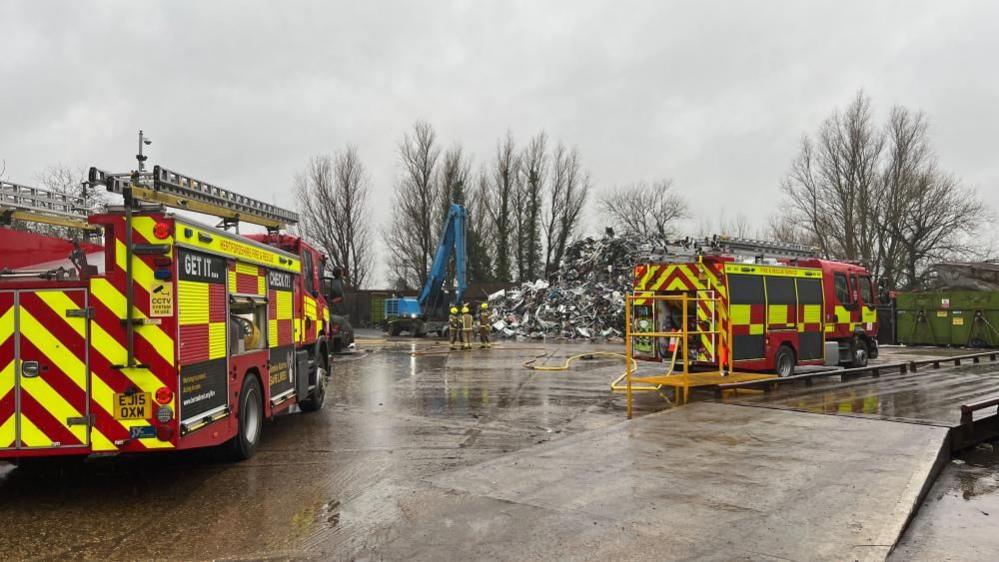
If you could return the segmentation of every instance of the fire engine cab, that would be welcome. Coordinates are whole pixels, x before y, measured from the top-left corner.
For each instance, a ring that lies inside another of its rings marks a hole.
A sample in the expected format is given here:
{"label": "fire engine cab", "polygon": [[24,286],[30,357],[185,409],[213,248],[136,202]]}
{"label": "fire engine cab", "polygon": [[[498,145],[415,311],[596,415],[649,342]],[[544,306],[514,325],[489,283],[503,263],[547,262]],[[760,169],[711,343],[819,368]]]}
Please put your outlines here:
{"label": "fire engine cab", "polygon": [[[24,253],[4,252],[0,261],[0,459],[140,453],[224,445],[237,460],[252,457],[259,444],[264,420],[289,410],[316,411],[323,406],[330,369],[329,302],[339,297],[339,280],[322,277],[326,258],[303,240],[278,233],[281,227],[297,222],[297,214],[157,166],[151,172],[111,173],[91,167],[89,183],[121,195],[124,203],[91,215],[73,198],[15,184],[4,184],[0,209],[8,218],[50,223],[99,232],[98,244],[76,245],[71,260],[57,268],[26,266]],[[221,217],[221,227],[208,226],[170,211],[169,207]],[[268,233],[249,237],[237,234],[239,221],[266,227]],[[51,251],[37,260],[51,261]],[[18,264],[7,264],[17,254]]]}
{"label": "fire engine cab", "polygon": [[[798,245],[779,245],[766,242],[717,237],[700,244],[668,249],[669,261],[638,264],[634,271],[634,309],[630,312],[635,332],[661,333],[680,332],[686,324],[688,356],[678,360],[692,366],[775,372],[780,376],[793,375],[796,365],[823,365],[865,366],[870,358],[878,357],[876,304],[871,276],[862,265],[816,258],[812,250]],[[634,356],[644,359],[676,361],[677,338],[647,337],[634,340]],[[680,306],[670,299],[640,299],[644,295],[686,295],[693,300],[684,319]]]}

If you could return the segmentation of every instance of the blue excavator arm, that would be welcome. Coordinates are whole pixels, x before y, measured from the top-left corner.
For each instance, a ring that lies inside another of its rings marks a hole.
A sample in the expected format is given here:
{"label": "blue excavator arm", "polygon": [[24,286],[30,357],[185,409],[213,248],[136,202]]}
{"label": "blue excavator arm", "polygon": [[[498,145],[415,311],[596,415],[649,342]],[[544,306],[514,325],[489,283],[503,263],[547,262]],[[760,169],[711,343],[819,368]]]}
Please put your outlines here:
{"label": "blue excavator arm", "polygon": [[449,258],[452,250],[455,254],[455,270],[457,286],[455,294],[455,304],[461,302],[467,289],[467,265],[466,232],[467,213],[465,208],[458,204],[451,204],[434,260],[427,279],[418,298],[419,305],[424,312],[428,312],[426,307],[431,296],[440,292],[445,280]]}

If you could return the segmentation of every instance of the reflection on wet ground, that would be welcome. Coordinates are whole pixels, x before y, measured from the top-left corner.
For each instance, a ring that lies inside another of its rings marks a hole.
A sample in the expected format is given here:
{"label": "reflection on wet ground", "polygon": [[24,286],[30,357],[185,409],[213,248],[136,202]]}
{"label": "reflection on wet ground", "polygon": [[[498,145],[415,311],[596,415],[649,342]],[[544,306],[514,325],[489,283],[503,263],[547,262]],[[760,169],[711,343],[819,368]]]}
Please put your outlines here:
{"label": "reflection on wet ground", "polygon": [[[523,369],[523,362],[546,352],[561,357],[582,350],[579,346],[508,343],[492,350],[410,356],[411,350],[426,350],[432,341],[362,344],[363,351],[338,359],[326,408],[321,413],[282,416],[265,426],[261,449],[251,461],[231,465],[203,453],[92,460],[52,476],[0,464],[0,508],[4,529],[0,536],[0,559],[194,559],[284,557],[350,557],[368,552],[395,533],[396,523],[409,517],[413,503],[396,501],[403,497],[431,502],[439,495],[426,494],[426,478],[539,443],[624,420],[623,399],[608,392],[608,382],[621,371],[620,361],[605,359],[581,362],[570,372],[545,373]],[[635,407],[646,413],[669,406],[661,397],[639,397]]]}
{"label": "reflection on wet ground", "polygon": [[999,445],[985,444],[963,453],[949,463],[931,489],[917,514],[890,558],[899,561],[908,560],[986,560],[995,559],[999,550],[999,535],[996,531],[999,514]]}
{"label": "reflection on wet ground", "polygon": [[[471,500],[433,486],[435,477],[544,442],[624,421],[624,399],[609,392],[607,383],[622,371],[621,362],[613,359],[582,360],[566,373],[524,370],[523,362],[548,353],[551,364],[585,349],[620,351],[620,347],[505,342],[496,349],[447,354],[427,340],[360,342],[360,352],[338,358],[326,409],[316,414],[282,416],[266,425],[261,450],[251,461],[231,465],[206,452],[92,460],[53,475],[0,464],[0,559],[164,559],[353,558],[378,555],[378,546],[393,541],[419,513],[442,513],[454,518],[473,509]],[[985,365],[845,382],[829,381],[810,388],[791,385],[771,395],[740,395],[740,402],[823,413],[919,420],[948,425],[957,417],[957,405],[996,393],[999,366]],[[999,514],[999,452],[982,446],[947,466],[895,554],[897,559],[946,559],[946,552],[959,552],[953,559],[975,559],[999,549],[988,524]],[[661,395],[637,395],[637,416],[670,407]],[[424,540],[437,541],[447,536],[447,519]],[[498,518],[510,516],[490,502]],[[650,554],[661,545],[649,541]]]}
{"label": "reflection on wet ground", "polygon": [[883,375],[879,378],[866,378],[843,382],[836,377],[820,380],[810,387],[801,384],[787,385],[770,394],[742,392],[728,401],[768,405],[824,414],[862,415],[900,420],[910,420],[950,426],[960,423],[960,405],[992,397],[999,396],[999,363],[983,363],[978,365],[948,366],[938,369],[923,369],[916,373]]}

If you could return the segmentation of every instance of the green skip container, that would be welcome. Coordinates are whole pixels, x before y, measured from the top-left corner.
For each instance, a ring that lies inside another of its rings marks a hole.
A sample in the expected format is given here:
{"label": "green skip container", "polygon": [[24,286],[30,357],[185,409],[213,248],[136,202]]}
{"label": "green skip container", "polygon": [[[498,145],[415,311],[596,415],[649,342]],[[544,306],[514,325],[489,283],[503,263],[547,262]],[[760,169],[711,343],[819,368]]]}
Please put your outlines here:
{"label": "green skip container", "polygon": [[999,291],[942,290],[901,293],[896,294],[897,336],[899,343],[909,345],[929,345],[975,347],[999,347]]}

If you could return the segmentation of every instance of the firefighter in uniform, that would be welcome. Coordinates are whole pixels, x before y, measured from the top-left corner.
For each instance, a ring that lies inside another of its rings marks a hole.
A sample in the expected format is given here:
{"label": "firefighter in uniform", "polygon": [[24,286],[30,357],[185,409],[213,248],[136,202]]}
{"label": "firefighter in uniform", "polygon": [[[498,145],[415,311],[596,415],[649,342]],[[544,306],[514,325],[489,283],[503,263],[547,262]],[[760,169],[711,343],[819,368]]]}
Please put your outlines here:
{"label": "firefighter in uniform", "polygon": [[450,349],[454,350],[459,348],[458,344],[461,332],[461,320],[459,316],[459,311],[456,306],[452,306],[449,312],[450,312],[448,320],[449,322]]}
{"label": "firefighter in uniform", "polygon": [[480,343],[480,348],[491,348],[489,337],[491,329],[490,316],[487,302],[482,302],[480,306],[480,312],[478,320]]}
{"label": "firefighter in uniform", "polygon": [[474,319],[470,312],[468,305],[464,304],[462,308],[461,322],[462,344],[462,349],[471,349],[471,343]]}

